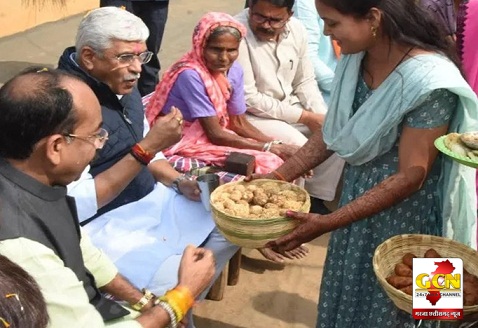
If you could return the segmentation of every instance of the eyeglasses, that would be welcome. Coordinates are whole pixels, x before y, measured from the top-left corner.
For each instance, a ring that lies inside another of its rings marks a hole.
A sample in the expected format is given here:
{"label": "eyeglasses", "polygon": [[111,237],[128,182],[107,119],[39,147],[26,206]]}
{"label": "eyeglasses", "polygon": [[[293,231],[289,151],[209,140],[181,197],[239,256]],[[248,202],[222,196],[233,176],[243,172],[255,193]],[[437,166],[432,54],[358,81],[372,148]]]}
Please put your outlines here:
{"label": "eyeglasses", "polygon": [[154,53],[150,51],[146,51],[139,54],[128,53],[119,55],[115,57],[119,62],[121,64],[127,65],[131,65],[137,57],[141,64],[145,64],[149,62],[152,58],[153,54]]}
{"label": "eyeglasses", "polygon": [[255,23],[259,24],[263,24],[267,22],[269,23],[270,27],[277,29],[282,28],[287,22],[289,18],[283,19],[273,18],[264,16],[260,14],[251,12],[251,18]]}
{"label": "eyeglasses", "polygon": [[[108,139],[108,131],[102,128],[101,128],[98,133],[88,136],[82,136],[74,134],[64,134],[64,136],[69,144],[72,140],[76,138],[81,140],[86,141],[94,145],[97,150],[102,149]],[[93,142],[90,142],[90,139],[93,139]]]}

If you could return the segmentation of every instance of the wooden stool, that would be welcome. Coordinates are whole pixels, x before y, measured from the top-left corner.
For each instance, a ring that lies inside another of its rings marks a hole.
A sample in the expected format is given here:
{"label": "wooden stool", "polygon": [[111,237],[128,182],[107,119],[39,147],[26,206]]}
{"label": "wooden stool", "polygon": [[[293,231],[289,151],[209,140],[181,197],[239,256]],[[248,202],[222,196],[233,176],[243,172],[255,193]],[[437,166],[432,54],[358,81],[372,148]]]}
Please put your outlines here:
{"label": "wooden stool", "polygon": [[242,248],[240,248],[225,266],[223,270],[216,280],[207,294],[206,298],[210,300],[219,301],[223,299],[226,284],[232,286],[236,285],[238,281],[239,277],[241,264]]}

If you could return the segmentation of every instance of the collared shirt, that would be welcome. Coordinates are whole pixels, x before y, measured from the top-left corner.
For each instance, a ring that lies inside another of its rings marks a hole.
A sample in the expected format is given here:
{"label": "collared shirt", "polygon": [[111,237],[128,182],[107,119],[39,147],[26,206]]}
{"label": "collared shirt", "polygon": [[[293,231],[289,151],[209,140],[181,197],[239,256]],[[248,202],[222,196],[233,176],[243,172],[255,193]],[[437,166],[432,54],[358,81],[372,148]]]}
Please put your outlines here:
{"label": "collared shirt", "polygon": [[326,113],[326,107],[314,76],[314,70],[307,53],[307,33],[304,27],[296,18],[292,17],[286,25],[284,33],[280,37],[279,41],[261,41],[257,39],[252,31],[248,21],[249,9],[245,9],[239,14],[235,18],[247,27],[247,35],[240,43],[238,62],[242,65],[244,72],[245,95],[249,113],[262,117],[282,120],[289,123],[297,123],[304,109],[317,113]]}
{"label": "collared shirt", "polygon": [[[0,243],[0,254],[5,256],[28,272],[37,282],[46,301],[49,318],[49,323],[48,327],[61,328],[72,326],[77,327],[93,327],[136,328],[142,326],[131,317],[138,314],[134,312],[130,316],[105,324],[101,316],[94,306],[90,304],[82,282],[78,280],[74,272],[64,265],[63,261],[49,248],[35,241],[20,237],[18,238],[5,240]],[[106,285],[117,275],[118,271],[112,262],[97,248],[92,245],[86,234],[82,233],[80,246],[86,268],[92,273],[99,287]]]}

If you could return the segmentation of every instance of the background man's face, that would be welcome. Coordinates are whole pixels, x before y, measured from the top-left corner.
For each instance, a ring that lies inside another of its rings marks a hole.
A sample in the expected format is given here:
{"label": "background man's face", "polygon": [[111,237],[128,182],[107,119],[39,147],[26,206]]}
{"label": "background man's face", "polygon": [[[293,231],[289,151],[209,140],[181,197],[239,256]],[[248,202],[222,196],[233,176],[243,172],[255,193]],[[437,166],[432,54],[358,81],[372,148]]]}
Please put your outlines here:
{"label": "background man's face", "polygon": [[278,36],[285,30],[285,24],[289,19],[291,15],[287,7],[277,7],[267,1],[260,0],[249,9],[249,23],[254,34],[259,40],[264,41],[277,40]]}
{"label": "background man's face", "polygon": [[133,60],[129,63],[122,62],[118,57],[122,55],[127,55],[129,54],[138,55],[148,50],[144,41],[122,41],[116,40],[111,42],[111,47],[107,49],[101,54],[95,55],[93,62],[93,68],[89,73],[95,78],[108,85],[115,94],[121,95],[130,94],[138,80],[142,69],[142,64],[138,56],[135,56]]}

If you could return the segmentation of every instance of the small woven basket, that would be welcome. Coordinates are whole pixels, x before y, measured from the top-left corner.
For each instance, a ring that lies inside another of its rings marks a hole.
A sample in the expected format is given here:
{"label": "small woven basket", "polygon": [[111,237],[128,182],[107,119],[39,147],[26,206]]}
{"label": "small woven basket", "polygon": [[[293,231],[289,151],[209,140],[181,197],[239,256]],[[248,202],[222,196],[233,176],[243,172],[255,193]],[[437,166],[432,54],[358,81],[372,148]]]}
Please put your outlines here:
{"label": "small woven basket", "polygon": [[[412,253],[421,258],[427,250],[431,248],[435,249],[442,257],[461,258],[465,269],[473,275],[478,276],[478,253],[470,247],[447,238],[428,235],[414,234],[404,234],[392,237],[380,244],[375,251],[373,259],[373,268],[379,282],[389,297],[398,308],[412,314],[412,296],[409,295],[395,288],[386,281],[386,277],[394,274],[394,269],[396,264],[402,261],[402,257],[407,253]],[[478,305],[472,306],[464,306],[464,315],[478,312]]]}
{"label": "small woven basket", "polygon": [[248,248],[258,248],[262,247],[269,241],[274,240],[292,231],[297,226],[298,222],[286,217],[264,218],[247,218],[232,216],[218,209],[214,203],[217,199],[218,195],[222,193],[224,189],[237,184],[247,185],[252,183],[260,186],[262,184],[266,182],[272,182],[280,184],[291,184],[291,189],[305,194],[305,201],[299,212],[309,212],[311,204],[309,195],[306,190],[302,188],[284,181],[264,179],[258,179],[248,183],[243,181],[237,182],[233,182],[222,185],[215,189],[210,198],[211,209],[215,223],[218,228],[227,240],[236,245]]}

